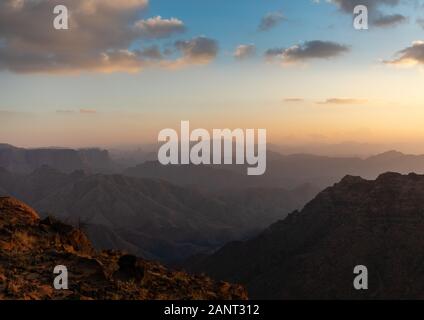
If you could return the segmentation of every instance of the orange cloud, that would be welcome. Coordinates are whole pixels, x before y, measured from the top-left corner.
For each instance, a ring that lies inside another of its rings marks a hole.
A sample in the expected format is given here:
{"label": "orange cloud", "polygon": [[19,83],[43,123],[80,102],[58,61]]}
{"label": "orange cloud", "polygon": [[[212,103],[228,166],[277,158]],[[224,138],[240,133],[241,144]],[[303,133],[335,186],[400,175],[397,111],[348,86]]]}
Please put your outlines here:
{"label": "orange cloud", "polygon": [[69,22],[69,30],[54,30],[52,24],[52,9],[55,5],[60,4],[60,0],[45,0],[29,1],[1,0],[0,5],[0,70],[6,70],[18,73],[34,73],[67,74],[86,72],[96,72],[101,73],[124,72],[132,73],[139,72],[148,67],[158,67],[171,68],[175,65],[182,66],[210,63],[217,54],[217,45],[215,41],[204,37],[199,37],[175,43],[175,51],[180,55],[171,60],[165,60],[159,49],[154,52],[151,48],[133,48],[134,44],[144,39],[154,40],[169,37],[185,30],[184,22],[176,18],[167,19],[158,16],[144,20],[138,19],[148,6],[148,0],[79,0],[65,1],[70,13]]}
{"label": "orange cloud", "polygon": [[321,102],[316,102],[319,104],[337,104],[341,105],[352,104],[362,104],[366,102],[367,100],[356,99],[352,98],[331,98]]}
{"label": "orange cloud", "polygon": [[302,98],[288,98],[284,99],[284,102],[302,102],[305,100]]}
{"label": "orange cloud", "polygon": [[96,114],[97,112],[96,110],[92,109],[80,109],[80,113],[83,114]]}
{"label": "orange cloud", "polygon": [[424,64],[424,41],[418,40],[420,41],[414,41],[411,46],[404,49],[398,52],[397,55],[398,57],[392,60],[383,61],[384,63],[392,65],[407,66],[422,64]]}

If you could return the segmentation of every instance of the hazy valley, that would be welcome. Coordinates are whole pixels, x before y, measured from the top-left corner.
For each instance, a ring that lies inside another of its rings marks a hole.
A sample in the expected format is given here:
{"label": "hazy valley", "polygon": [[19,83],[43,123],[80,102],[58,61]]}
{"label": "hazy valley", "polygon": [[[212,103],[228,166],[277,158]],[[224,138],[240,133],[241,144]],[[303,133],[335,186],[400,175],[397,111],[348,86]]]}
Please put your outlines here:
{"label": "hazy valley", "polygon": [[[51,216],[82,230],[98,250],[107,249],[121,250],[143,258],[180,266],[191,272],[208,274],[215,279],[245,285],[251,298],[293,299],[304,298],[377,298],[422,297],[421,288],[412,282],[405,287],[400,282],[421,277],[419,269],[421,256],[424,201],[424,184],[422,176],[411,174],[407,176],[384,172],[393,171],[403,173],[424,172],[424,156],[408,155],[393,151],[363,159],[306,155],[283,155],[270,151],[267,174],[260,177],[247,177],[241,173],[243,169],[235,166],[175,166],[165,167],[152,160],[129,167],[110,157],[107,151],[92,149],[90,160],[79,151],[57,149],[38,151],[7,147],[0,148],[0,195],[12,196],[29,204],[44,218]],[[379,279],[365,295],[351,289],[352,267],[359,264],[367,264]],[[79,160],[72,164],[59,160],[71,153]]]}

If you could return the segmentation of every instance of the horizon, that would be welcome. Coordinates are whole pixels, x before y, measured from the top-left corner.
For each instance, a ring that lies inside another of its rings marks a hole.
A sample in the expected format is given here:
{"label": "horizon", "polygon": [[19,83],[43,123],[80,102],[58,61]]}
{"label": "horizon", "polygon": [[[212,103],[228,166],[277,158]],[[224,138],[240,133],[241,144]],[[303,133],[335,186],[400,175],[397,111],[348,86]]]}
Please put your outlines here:
{"label": "horizon", "polygon": [[[324,145],[292,145],[288,147],[283,145],[278,145],[271,143],[267,143],[266,146],[267,153],[275,153],[284,156],[288,156],[305,155],[323,157],[346,158],[357,158],[366,159],[375,156],[392,153],[399,153],[405,156],[424,156],[424,152],[406,152],[396,148],[392,148],[381,146],[376,146],[370,145],[371,150],[365,151],[358,149],[358,152],[347,151],[346,148],[350,148],[354,145],[358,145],[359,147],[363,144],[352,142],[347,142],[339,144],[328,144],[324,146],[328,148],[333,148],[334,152],[318,150]],[[86,146],[40,146],[28,147],[15,145],[5,142],[0,142],[0,147],[4,145],[19,149],[30,150],[94,150],[107,151],[111,155],[115,155],[124,154],[128,152],[134,152],[157,153],[161,146],[161,143],[151,144],[117,145],[103,146],[98,145]],[[342,147],[339,149],[336,147]]]}

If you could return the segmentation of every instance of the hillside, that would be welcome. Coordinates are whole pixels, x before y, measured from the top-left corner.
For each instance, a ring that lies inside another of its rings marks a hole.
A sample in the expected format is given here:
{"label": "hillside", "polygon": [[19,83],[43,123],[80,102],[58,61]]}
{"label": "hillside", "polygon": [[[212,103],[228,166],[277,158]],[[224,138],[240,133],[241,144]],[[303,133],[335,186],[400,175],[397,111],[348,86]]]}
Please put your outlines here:
{"label": "hillside", "polygon": [[242,165],[183,166],[163,166],[153,161],[144,163],[123,171],[125,175],[137,177],[160,178],[182,186],[195,186],[204,190],[213,191],[218,191],[229,188],[281,188],[292,189],[300,185],[309,184],[320,190],[332,185],[347,175],[360,176],[369,179],[374,179],[384,172],[398,172],[404,174],[411,172],[424,173],[424,155],[410,155],[395,151],[390,151],[365,158],[353,157],[336,157],[307,154],[295,154],[285,155],[274,152],[267,152],[267,170],[263,176],[246,176],[246,167]]}
{"label": "hillside", "polygon": [[124,249],[151,259],[167,262],[184,259],[194,254],[211,251],[230,241],[244,239],[258,233],[272,223],[286,216],[289,212],[301,207],[317,193],[312,189],[301,189],[290,191],[282,189],[240,190],[227,191],[222,194],[210,195],[191,188],[177,186],[163,180],[133,178],[120,175],[89,175],[79,171],[69,174],[62,173],[47,166],[43,166],[30,174],[21,176],[0,168],[0,195],[10,195],[23,200],[39,211],[42,216],[49,214],[75,225],[82,222],[85,230],[96,247],[100,249],[109,248]]}
{"label": "hillside", "polygon": [[[0,300],[9,299],[108,299],[140,300],[151,299],[171,299],[176,300],[185,299],[247,299],[246,291],[240,286],[222,282],[215,282],[204,276],[190,276],[182,272],[169,270],[157,263],[148,261],[117,251],[108,251],[96,252],[84,234],[79,230],[50,218],[41,220],[35,211],[17,200],[7,197],[0,197]],[[57,290],[53,289],[54,269],[55,265],[65,265],[69,272],[69,290]]]}
{"label": "hillside", "polygon": [[76,150],[67,148],[46,148],[28,149],[16,147],[8,144],[0,144],[0,167],[12,172],[18,173],[27,174],[45,165],[49,166],[61,172],[69,173],[78,170],[82,170],[90,172],[114,172],[118,170],[118,166],[110,159],[108,151],[95,148],[87,149],[80,149]]}
{"label": "hillside", "polygon": [[[424,273],[423,269],[424,249],[424,176],[415,174],[403,175],[395,173],[386,173],[373,180],[366,180],[359,177],[347,176],[338,183],[322,192],[301,211],[292,213],[285,219],[272,225],[260,235],[248,241],[228,244],[212,255],[191,260],[186,268],[198,272],[205,272],[214,277],[247,285],[251,298],[293,299],[424,299]],[[356,265],[366,265],[369,273],[369,291],[356,291],[353,287],[353,270]]]}

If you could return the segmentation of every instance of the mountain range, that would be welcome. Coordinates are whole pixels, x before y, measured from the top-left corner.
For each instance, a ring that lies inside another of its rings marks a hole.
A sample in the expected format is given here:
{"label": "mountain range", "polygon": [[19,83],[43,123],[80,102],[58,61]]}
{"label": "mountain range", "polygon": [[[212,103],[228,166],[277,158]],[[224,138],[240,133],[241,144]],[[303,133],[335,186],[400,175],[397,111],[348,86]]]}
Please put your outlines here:
{"label": "mountain range", "polygon": [[379,175],[385,172],[397,172],[405,174],[411,172],[424,173],[424,155],[410,155],[395,151],[389,151],[365,158],[340,156],[335,157],[307,154],[295,154],[285,155],[274,150],[285,150],[271,144],[267,154],[267,169],[265,174],[261,176],[246,176],[246,166],[240,165],[180,165],[164,166],[156,161],[151,147],[145,150],[137,149],[133,153],[113,150],[110,155],[108,151],[96,148],[86,149],[49,148],[33,149],[27,149],[15,147],[7,144],[0,144],[0,167],[4,168],[11,172],[29,174],[45,164],[61,172],[70,173],[76,170],[82,170],[87,173],[120,174],[132,177],[158,179],[162,179],[180,186],[194,188],[207,192],[222,192],[228,189],[263,188],[284,188],[290,190],[308,184],[317,190],[321,190],[343,178],[346,174],[361,176],[368,179],[374,179]]}
{"label": "mountain range", "polygon": [[[244,284],[247,288],[252,299],[424,299],[424,176],[415,174],[403,175],[396,173],[384,173],[375,180],[368,180],[353,176],[347,176],[338,183],[324,190],[300,211],[295,211],[286,218],[272,225],[259,235],[247,241],[230,243],[211,255],[194,257],[186,262],[186,269],[197,272],[205,272],[213,277]],[[353,285],[355,266],[367,266],[369,277],[369,290],[356,290]]]}
{"label": "mountain range", "polygon": [[312,186],[319,191],[335,183],[347,175],[361,176],[368,179],[374,179],[384,172],[397,172],[405,174],[411,172],[424,173],[424,155],[408,155],[393,150],[365,158],[353,157],[332,157],[307,154],[299,154],[285,155],[269,151],[267,155],[267,170],[263,176],[246,176],[246,167],[242,165],[211,165],[193,166],[187,165],[163,166],[154,161],[147,161],[136,166],[124,170],[123,175],[163,179],[182,186],[193,186],[208,191],[221,191],[227,188],[250,188],[254,187],[281,188],[291,189],[307,184]]}
{"label": "mountain range", "polygon": [[[246,285],[250,297],[260,299],[369,299],[424,298],[421,277],[424,218],[424,175],[424,156],[391,151],[365,158],[351,157],[331,157],[302,154],[288,155],[268,152],[267,174],[257,177],[247,177],[243,166],[163,166],[155,161],[148,161],[126,169],[106,152],[63,149],[29,150],[0,145],[0,195],[12,196],[24,201],[36,209],[42,218],[53,217],[84,231],[96,249],[116,249],[171,265],[183,266],[190,272],[207,274],[216,279]],[[370,289],[365,291],[355,291],[352,284],[354,277],[353,270],[356,265],[367,265],[370,276]]]}
{"label": "mountain range", "polygon": [[16,147],[8,144],[0,144],[0,167],[4,168],[10,171],[18,173],[29,173],[43,165],[47,165],[60,171],[69,173],[78,170],[84,170],[90,172],[114,172],[118,170],[119,166],[110,159],[108,151],[96,148],[75,150],[66,148],[46,148],[28,149]]}
{"label": "mountain range", "polygon": [[51,215],[74,225],[83,224],[87,233],[97,248],[107,248],[124,249],[136,254],[165,262],[180,260],[201,252],[214,250],[229,241],[244,239],[254,235],[273,222],[282,218],[291,211],[301,207],[316,194],[316,190],[307,186],[291,190],[279,188],[257,189],[239,189],[213,195],[190,188],[174,185],[164,180],[128,177],[120,175],[87,174],[82,171],[76,171],[70,174],[64,173],[47,166],[43,166],[29,174],[16,174],[0,168],[0,194],[13,196],[28,203],[40,212],[43,217]]}

